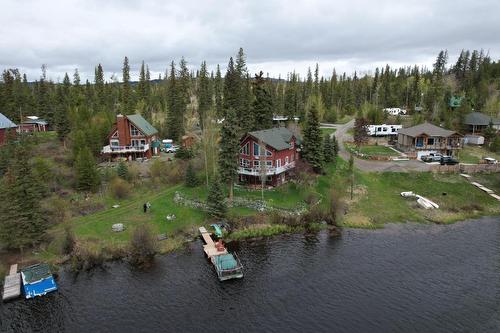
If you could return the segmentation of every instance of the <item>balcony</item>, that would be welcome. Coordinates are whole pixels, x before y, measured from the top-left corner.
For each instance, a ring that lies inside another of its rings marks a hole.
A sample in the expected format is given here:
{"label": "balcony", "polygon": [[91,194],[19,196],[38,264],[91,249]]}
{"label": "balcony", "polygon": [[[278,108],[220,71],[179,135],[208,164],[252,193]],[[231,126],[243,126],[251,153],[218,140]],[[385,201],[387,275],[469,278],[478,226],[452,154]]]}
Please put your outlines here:
{"label": "balcony", "polygon": [[[294,161],[280,167],[266,167],[265,170],[265,175],[268,176],[280,174],[295,167],[295,163]],[[239,174],[254,176],[260,176],[262,175],[260,167],[244,167],[240,166],[238,171],[238,175]]]}
{"label": "balcony", "polygon": [[108,145],[103,147],[102,152],[104,154],[115,154],[134,153],[141,152],[141,153],[145,152],[149,150],[149,144],[144,144],[146,145],[134,146],[112,146]]}

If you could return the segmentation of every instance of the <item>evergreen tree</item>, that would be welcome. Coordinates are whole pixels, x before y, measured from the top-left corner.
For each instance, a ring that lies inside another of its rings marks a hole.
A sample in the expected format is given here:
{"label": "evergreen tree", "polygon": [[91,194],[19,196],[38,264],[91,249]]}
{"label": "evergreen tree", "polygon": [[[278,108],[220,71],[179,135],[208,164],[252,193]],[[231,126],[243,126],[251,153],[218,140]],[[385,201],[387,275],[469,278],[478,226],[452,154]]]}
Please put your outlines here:
{"label": "evergreen tree", "polygon": [[192,163],[188,163],[188,164],[185,175],[185,183],[186,187],[196,187],[198,184],[198,180],[194,169]]}
{"label": "evergreen tree", "polygon": [[95,160],[89,148],[84,146],[79,152],[75,163],[76,183],[76,188],[81,191],[96,191],[100,183],[100,176],[96,167]]}
{"label": "evergreen tree", "polygon": [[311,165],[315,172],[321,172],[324,160],[322,142],[322,135],[321,133],[317,107],[315,103],[313,103],[310,108],[304,130],[303,155],[304,159]]}
{"label": "evergreen tree", "polygon": [[132,92],[130,84],[130,69],[128,57],[125,57],[124,59],[122,71],[122,89],[121,100],[122,106],[121,104],[122,113],[126,115],[133,114],[132,97]]}
{"label": "evergreen tree", "polygon": [[254,123],[251,130],[257,130],[264,129],[272,127],[273,115],[273,109],[271,93],[270,92],[263,77],[263,73],[261,70],[260,73],[255,75],[254,87],[255,97],[253,107],[254,119]]}
{"label": "evergreen tree", "polygon": [[222,117],[224,113],[223,109],[224,107],[222,98],[223,90],[223,84],[219,65],[217,65],[216,76],[215,75],[214,86],[215,102],[216,114],[218,118]]}
{"label": "evergreen tree", "polygon": [[3,179],[0,189],[0,225],[0,240],[6,247],[10,248],[19,249],[36,244],[44,237],[46,229],[46,221],[43,217],[40,205],[41,195],[39,181],[34,177],[29,160],[29,152],[25,147],[23,142],[15,150],[12,163]]}
{"label": "evergreen tree", "polygon": [[239,132],[238,123],[234,109],[230,108],[226,111],[225,121],[222,123],[222,127],[220,131],[220,140],[219,163],[219,171],[221,176],[221,180],[229,185],[229,199],[233,200],[233,187],[235,179],[237,175],[239,150]]}
{"label": "evergreen tree", "polygon": [[126,180],[130,177],[129,176],[128,168],[125,162],[121,161],[118,165],[117,170],[117,175],[121,178],[125,180]]}
{"label": "evergreen tree", "polygon": [[214,177],[210,185],[209,190],[207,201],[208,213],[212,216],[216,218],[222,218],[226,215],[227,209],[221,183],[218,177]]}
{"label": "evergreen tree", "polygon": [[206,115],[209,111],[212,105],[212,93],[210,85],[210,80],[207,69],[206,62],[202,62],[199,74],[199,79],[197,95],[198,97],[198,112],[201,129],[203,129],[204,122]]}
{"label": "evergreen tree", "polygon": [[[62,86],[57,88],[57,102],[55,118],[55,128],[57,132],[58,138],[64,143],[71,130],[70,125],[68,114],[69,104],[66,99],[68,96],[65,92],[65,85]],[[66,73],[65,80],[66,85],[66,78],[68,83],[69,85],[69,78]]]}
{"label": "evergreen tree", "polygon": [[105,104],[105,89],[104,84],[105,86],[103,68],[101,64],[98,64],[98,65],[95,69],[94,88],[96,93],[97,103],[97,107],[100,108],[104,108]]}
{"label": "evergreen tree", "polygon": [[335,152],[333,140],[332,140],[328,134],[324,136],[323,150],[324,160],[326,163],[330,163],[335,157]]}
{"label": "evergreen tree", "polygon": [[139,81],[137,87],[138,99],[141,101],[146,101],[148,97],[146,89],[147,89],[146,84],[146,69],[144,61],[143,60],[141,66],[140,70]]}
{"label": "evergreen tree", "polygon": [[181,94],[179,81],[176,76],[175,64],[172,60],[170,74],[168,78],[168,97],[167,132],[170,138],[177,142],[181,137],[184,133],[184,114],[183,103],[184,105],[182,94]]}

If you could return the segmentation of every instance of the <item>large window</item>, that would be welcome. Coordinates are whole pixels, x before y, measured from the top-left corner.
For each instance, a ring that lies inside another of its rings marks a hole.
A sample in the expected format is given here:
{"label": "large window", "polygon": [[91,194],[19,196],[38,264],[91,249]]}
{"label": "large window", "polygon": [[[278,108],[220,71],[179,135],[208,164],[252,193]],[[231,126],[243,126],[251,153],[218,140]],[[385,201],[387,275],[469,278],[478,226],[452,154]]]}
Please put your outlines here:
{"label": "large window", "polygon": [[417,137],[416,140],[416,147],[423,147],[424,138],[422,137]]}
{"label": "large window", "polygon": [[281,167],[281,159],[277,159],[276,162],[276,166],[277,168]]}
{"label": "large window", "polygon": [[433,138],[428,138],[427,140],[427,144],[430,145],[434,145],[435,143],[435,139]]}
{"label": "large window", "polygon": [[246,159],[240,159],[240,166],[245,168],[249,168],[250,166],[250,161]]}
{"label": "large window", "polygon": [[249,144],[248,142],[240,149],[240,153],[244,155],[249,155]]}
{"label": "large window", "polygon": [[141,132],[133,125],[130,125],[131,135],[132,136],[141,136]]}
{"label": "large window", "polygon": [[253,155],[255,156],[259,156],[260,154],[260,147],[257,143],[253,143]]}
{"label": "large window", "polygon": [[260,161],[256,160],[253,161],[254,168],[260,168]]}
{"label": "large window", "polygon": [[110,140],[110,143],[111,147],[118,147],[119,145],[119,140]]}

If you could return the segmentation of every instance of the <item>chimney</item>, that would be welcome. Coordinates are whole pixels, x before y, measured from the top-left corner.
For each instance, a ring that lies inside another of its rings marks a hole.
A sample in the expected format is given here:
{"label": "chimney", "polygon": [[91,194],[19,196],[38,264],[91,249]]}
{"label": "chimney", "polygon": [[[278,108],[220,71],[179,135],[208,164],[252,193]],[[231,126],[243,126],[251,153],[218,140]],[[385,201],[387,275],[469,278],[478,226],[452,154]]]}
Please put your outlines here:
{"label": "chimney", "polygon": [[117,129],[119,138],[119,142],[120,146],[125,146],[130,145],[129,129],[128,129],[126,117],[121,114],[117,114]]}

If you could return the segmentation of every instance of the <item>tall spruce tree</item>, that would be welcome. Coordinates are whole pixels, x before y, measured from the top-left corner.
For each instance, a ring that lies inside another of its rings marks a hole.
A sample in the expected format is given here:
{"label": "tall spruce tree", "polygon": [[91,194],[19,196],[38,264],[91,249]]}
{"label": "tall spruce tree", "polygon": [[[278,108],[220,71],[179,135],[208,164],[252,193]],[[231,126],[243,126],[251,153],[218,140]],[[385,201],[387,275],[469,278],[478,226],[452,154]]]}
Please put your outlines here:
{"label": "tall spruce tree", "polygon": [[76,188],[81,191],[89,191],[93,192],[97,190],[100,183],[100,176],[97,169],[95,160],[89,148],[84,146],[79,152],[75,163],[76,183]]}
{"label": "tall spruce tree", "polygon": [[130,84],[130,69],[128,57],[125,57],[124,60],[122,70],[122,88],[121,103],[122,113],[127,115],[129,114],[133,114],[132,95],[132,90]]}
{"label": "tall spruce tree", "polygon": [[222,100],[223,93],[223,81],[221,76],[220,67],[218,64],[217,67],[214,83],[214,95],[216,112],[216,116],[220,118],[223,117],[224,113],[223,108],[224,110],[223,99]]}
{"label": "tall spruce tree", "polygon": [[314,171],[318,173],[322,171],[324,159],[323,153],[322,138],[316,103],[312,103],[309,111],[306,123],[304,130],[303,155],[305,159],[312,167]]}
{"label": "tall spruce tree", "polygon": [[335,152],[333,142],[332,138],[331,140],[329,133],[324,136],[323,149],[324,160],[326,163],[330,163],[335,157]]}
{"label": "tall spruce tree", "polygon": [[168,104],[167,125],[167,133],[169,137],[175,141],[178,141],[184,133],[184,111],[183,106],[184,104],[179,81],[175,68],[175,64],[172,60],[170,74],[168,77],[168,96],[167,100]]}
{"label": "tall spruce tree", "polygon": [[203,129],[204,122],[206,115],[209,111],[212,106],[212,94],[209,75],[207,69],[206,63],[207,62],[203,61],[200,70],[198,80],[198,88],[197,92],[198,102],[198,112],[201,129]]}
{"label": "tall spruce tree", "polygon": [[255,99],[253,105],[254,120],[253,123],[252,130],[257,130],[264,129],[272,127],[273,113],[272,97],[265,80],[264,80],[262,70],[260,73],[255,75],[254,85]]}
{"label": "tall spruce tree", "polygon": [[229,198],[231,202],[233,198],[233,187],[236,179],[238,166],[239,144],[239,134],[238,121],[236,117],[236,114],[233,108],[226,109],[226,116],[221,128],[220,135],[219,167],[219,171],[221,176],[221,180],[229,185]]}
{"label": "tall spruce tree", "polygon": [[216,176],[210,183],[209,191],[207,200],[208,212],[210,215],[216,218],[223,218],[226,214],[227,208],[221,183],[219,177]]}
{"label": "tall spruce tree", "polygon": [[40,190],[41,187],[36,177],[34,177],[29,160],[29,151],[25,148],[25,144],[23,142],[15,148],[14,159],[2,181],[0,189],[0,225],[0,240],[8,248],[20,249],[34,245],[40,241],[44,236],[46,231],[46,221],[43,216],[40,204],[42,197]]}

